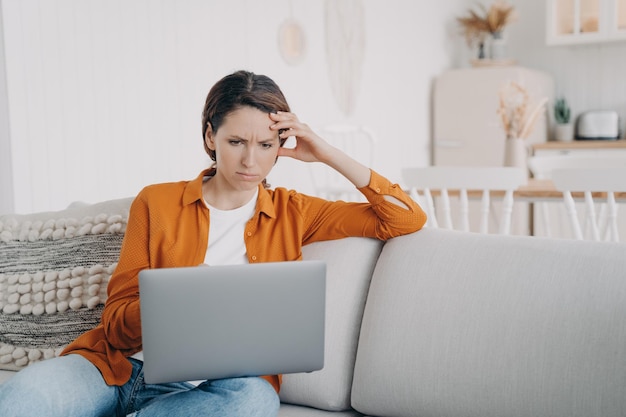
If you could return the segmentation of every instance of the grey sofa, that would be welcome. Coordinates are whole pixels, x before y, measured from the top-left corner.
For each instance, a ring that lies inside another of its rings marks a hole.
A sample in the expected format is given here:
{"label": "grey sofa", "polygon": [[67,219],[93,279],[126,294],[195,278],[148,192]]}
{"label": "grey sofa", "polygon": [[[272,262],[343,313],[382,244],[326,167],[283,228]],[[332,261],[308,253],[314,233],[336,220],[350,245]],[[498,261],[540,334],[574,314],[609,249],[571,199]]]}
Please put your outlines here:
{"label": "grey sofa", "polygon": [[[316,243],[305,247],[304,258],[327,260],[327,333],[325,369],[309,374],[284,375],[280,416],[344,416],[609,417],[626,417],[626,245],[524,237],[507,237],[431,229],[383,242],[361,238]],[[31,326],[42,326],[43,338],[51,337],[40,319],[72,322],[78,314],[96,320],[123,233],[130,198],[27,216],[0,215],[0,369],[0,380],[9,378],[16,369],[58,353],[59,346],[45,346],[28,335],[12,340],[6,329],[24,320]],[[56,289],[44,291],[34,283],[56,281]],[[62,281],[73,282],[69,297]],[[45,253],[55,249],[54,259]],[[58,273],[45,272],[57,267]]]}

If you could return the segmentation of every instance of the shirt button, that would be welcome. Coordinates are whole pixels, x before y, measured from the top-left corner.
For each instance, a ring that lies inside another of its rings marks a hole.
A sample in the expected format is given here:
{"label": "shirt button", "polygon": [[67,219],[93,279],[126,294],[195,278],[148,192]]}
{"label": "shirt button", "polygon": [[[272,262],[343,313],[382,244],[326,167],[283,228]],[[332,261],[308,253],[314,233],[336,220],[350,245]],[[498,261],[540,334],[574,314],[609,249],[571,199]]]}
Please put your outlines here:
{"label": "shirt button", "polygon": [[375,190],[378,194],[379,192],[380,194],[381,190],[380,188],[376,188]]}
{"label": "shirt button", "polygon": [[258,258],[254,255],[250,258],[254,261],[258,260],[256,259]]}
{"label": "shirt button", "polygon": [[248,235],[246,236],[250,236],[248,237],[252,236],[252,232],[248,231],[246,234]]}

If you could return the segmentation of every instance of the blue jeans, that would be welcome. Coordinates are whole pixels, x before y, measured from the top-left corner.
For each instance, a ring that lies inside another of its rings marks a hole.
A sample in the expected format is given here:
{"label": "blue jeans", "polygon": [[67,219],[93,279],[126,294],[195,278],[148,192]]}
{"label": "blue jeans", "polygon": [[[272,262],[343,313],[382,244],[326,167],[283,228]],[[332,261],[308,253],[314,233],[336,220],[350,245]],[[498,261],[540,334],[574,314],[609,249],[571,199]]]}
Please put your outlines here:
{"label": "blue jeans", "polygon": [[132,359],[133,371],[130,379],[124,386],[110,386],[105,383],[98,369],[82,356],[75,354],[43,361],[29,366],[0,386],[0,417],[30,417],[34,416],[63,417],[100,416],[104,417],[141,416],[162,416],[166,417],[189,416],[232,416],[261,417],[278,416],[279,398],[273,387],[264,379],[253,377],[206,381],[196,387],[186,382],[165,384],[145,384],[143,380],[142,362]]}

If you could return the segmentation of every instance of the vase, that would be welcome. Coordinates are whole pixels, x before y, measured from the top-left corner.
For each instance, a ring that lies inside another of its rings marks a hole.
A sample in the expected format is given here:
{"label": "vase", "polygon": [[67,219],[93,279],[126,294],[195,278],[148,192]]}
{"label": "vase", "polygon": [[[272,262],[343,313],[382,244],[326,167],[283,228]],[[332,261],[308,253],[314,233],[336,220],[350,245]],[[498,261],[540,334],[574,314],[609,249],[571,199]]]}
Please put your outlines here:
{"label": "vase", "polygon": [[524,139],[518,138],[507,138],[505,142],[504,159],[504,166],[512,167],[527,168],[527,149],[526,144]]}
{"label": "vase", "polygon": [[494,32],[491,37],[490,52],[490,58],[493,60],[501,60],[506,58],[506,42],[503,36],[502,32]]}
{"label": "vase", "polygon": [[478,59],[481,60],[486,58],[485,50],[485,46],[484,42],[480,42],[478,46]]}

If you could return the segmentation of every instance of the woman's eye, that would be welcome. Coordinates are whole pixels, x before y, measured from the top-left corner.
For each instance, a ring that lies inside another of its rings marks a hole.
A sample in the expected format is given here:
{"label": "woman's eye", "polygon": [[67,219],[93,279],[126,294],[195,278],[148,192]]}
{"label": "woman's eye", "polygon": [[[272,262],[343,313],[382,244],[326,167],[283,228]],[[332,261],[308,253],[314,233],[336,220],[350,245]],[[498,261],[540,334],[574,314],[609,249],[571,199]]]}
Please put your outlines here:
{"label": "woman's eye", "polygon": [[273,147],[273,144],[269,143],[266,143],[262,144],[262,147],[265,149],[269,149]]}
{"label": "woman's eye", "polygon": [[240,140],[231,139],[230,141],[229,139],[229,144],[233,145],[234,146],[239,145],[243,142]]}

